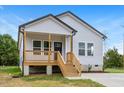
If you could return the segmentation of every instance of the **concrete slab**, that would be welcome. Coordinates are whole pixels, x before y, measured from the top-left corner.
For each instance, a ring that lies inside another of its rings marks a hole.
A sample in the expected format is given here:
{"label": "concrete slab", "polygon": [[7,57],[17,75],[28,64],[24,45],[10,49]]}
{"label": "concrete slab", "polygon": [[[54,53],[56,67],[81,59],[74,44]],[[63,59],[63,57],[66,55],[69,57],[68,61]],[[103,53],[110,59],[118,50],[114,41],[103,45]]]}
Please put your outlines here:
{"label": "concrete slab", "polygon": [[81,77],[83,78],[81,79],[90,79],[94,81],[98,82],[108,87],[124,87],[124,73],[82,73]]}

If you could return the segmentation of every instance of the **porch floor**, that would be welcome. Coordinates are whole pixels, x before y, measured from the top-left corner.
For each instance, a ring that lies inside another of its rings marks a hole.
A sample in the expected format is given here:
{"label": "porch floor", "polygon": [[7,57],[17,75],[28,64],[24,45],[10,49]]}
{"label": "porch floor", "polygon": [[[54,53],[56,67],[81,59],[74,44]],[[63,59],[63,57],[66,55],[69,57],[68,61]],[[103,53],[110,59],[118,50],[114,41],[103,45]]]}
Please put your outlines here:
{"label": "porch floor", "polygon": [[27,66],[42,66],[53,65],[51,66],[55,65],[59,65],[58,64],[56,61],[52,62],[47,62],[43,61],[45,62],[37,61],[28,61],[24,62],[24,65]]}

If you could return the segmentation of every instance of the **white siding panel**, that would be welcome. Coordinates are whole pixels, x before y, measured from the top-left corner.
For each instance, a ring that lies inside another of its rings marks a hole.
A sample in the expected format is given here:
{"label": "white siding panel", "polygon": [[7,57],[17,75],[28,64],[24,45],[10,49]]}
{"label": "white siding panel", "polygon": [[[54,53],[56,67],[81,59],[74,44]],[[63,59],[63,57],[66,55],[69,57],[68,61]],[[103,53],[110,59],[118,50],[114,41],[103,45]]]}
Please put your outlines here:
{"label": "white siding panel", "polygon": [[34,32],[40,32],[49,33],[58,34],[69,35],[70,33],[67,28],[64,28],[64,27],[53,20],[49,18],[49,19],[44,20],[38,23],[36,23],[30,26],[27,26],[25,29],[25,31]]}
{"label": "white siding panel", "polygon": [[[95,33],[91,31],[91,30],[87,28],[83,25],[78,22],[69,16],[64,16],[59,18],[66,23],[71,26],[78,31],[74,37],[72,38],[74,38],[73,41],[73,51],[79,59],[82,65],[89,65],[87,64],[96,65],[94,64],[102,65],[103,63],[103,39]],[[86,44],[89,43],[94,43],[94,56],[86,56],[88,55],[84,56],[79,56],[78,53],[78,48],[79,50],[78,45],[79,42],[85,42]]]}

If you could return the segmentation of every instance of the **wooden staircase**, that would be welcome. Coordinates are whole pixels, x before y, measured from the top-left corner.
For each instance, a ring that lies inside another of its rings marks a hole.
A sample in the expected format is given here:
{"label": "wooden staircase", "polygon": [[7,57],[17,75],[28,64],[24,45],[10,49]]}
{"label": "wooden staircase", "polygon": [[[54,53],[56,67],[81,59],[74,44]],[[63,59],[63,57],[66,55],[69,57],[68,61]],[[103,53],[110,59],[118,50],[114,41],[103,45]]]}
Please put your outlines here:
{"label": "wooden staircase", "polygon": [[81,68],[80,63],[76,57],[72,52],[68,52],[67,55],[67,62],[65,62],[62,56],[58,50],[57,57],[57,61],[62,73],[64,77],[80,77],[81,75]]}

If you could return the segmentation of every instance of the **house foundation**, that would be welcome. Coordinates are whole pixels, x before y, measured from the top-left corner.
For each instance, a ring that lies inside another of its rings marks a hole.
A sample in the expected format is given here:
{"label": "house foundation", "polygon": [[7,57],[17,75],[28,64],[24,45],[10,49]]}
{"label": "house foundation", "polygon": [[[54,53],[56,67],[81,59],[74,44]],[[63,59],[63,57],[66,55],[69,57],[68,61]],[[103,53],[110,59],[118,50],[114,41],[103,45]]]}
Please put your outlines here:
{"label": "house foundation", "polygon": [[47,70],[46,68],[47,72],[47,75],[52,75],[52,66],[47,66]]}
{"label": "house foundation", "polygon": [[24,66],[24,73],[25,77],[27,75],[29,75],[29,66]]}

